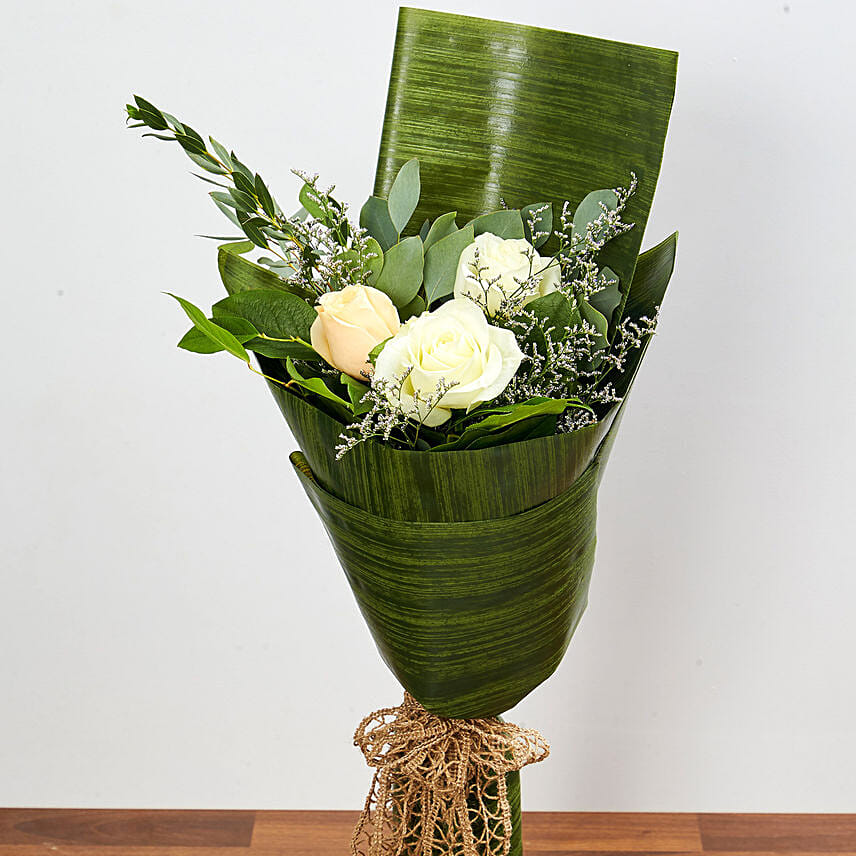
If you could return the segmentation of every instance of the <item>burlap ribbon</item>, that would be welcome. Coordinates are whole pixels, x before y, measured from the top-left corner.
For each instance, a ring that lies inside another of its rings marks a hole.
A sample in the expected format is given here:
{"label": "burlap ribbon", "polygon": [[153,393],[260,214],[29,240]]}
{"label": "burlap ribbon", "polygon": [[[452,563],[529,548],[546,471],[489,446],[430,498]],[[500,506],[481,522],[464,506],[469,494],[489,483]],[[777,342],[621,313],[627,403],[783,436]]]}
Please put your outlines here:
{"label": "burlap ribbon", "polygon": [[540,733],[495,718],[473,719],[442,718],[429,712],[406,692],[400,707],[380,709],[362,720],[353,739],[375,772],[369,794],[351,842],[354,856],[434,856],[439,853],[461,856],[507,856],[511,847],[512,819],[505,774],[548,757],[550,747]]}

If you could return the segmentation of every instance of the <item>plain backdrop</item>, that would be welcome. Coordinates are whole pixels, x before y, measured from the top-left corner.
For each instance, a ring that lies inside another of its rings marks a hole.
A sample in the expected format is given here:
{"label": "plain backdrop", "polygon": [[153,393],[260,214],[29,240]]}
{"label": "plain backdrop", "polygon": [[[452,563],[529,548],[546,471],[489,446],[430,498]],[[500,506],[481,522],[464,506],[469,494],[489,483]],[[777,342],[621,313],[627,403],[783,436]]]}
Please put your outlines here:
{"label": "plain backdrop", "polygon": [[[364,713],[399,701],[400,689],[379,658],[323,531],[287,463],[294,442],[262,382],[230,357],[201,358],[174,348],[187,323],[165,289],[207,306],[221,296],[214,245],[193,233],[232,234],[177,147],[144,139],[123,126],[123,104],[135,92],[233,147],[287,202],[299,189],[290,167],[320,172],[356,208],[371,191],[396,24],[395,2],[106,1],[5,3],[0,45],[3,289],[0,647],[0,806],[358,808],[370,777],[350,737]],[[800,0],[471,2],[446,1],[433,7],[680,50],[677,100],[646,246],[681,228],[677,269],[601,490],[598,554],[589,609],[559,671],[508,715],[550,737],[553,756],[524,774],[524,807],[545,810],[642,810],[851,811],[856,809],[856,555],[854,551],[854,222],[853,3]]]}

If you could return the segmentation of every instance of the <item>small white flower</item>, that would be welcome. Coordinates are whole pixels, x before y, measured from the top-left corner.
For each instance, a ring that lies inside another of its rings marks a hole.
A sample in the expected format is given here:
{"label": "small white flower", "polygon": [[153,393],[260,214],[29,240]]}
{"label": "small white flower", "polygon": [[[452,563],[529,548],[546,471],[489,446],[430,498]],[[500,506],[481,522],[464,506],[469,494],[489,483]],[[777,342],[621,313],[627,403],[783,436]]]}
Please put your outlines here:
{"label": "small white flower", "polygon": [[[523,356],[513,332],[489,325],[482,310],[469,298],[455,298],[435,310],[410,319],[386,344],[376,360],[374,378],[389,382],[410,369],[398,393],[402,407],[429,426],[437,426],[448,420],[452,408],[470,409],[499,395],[505,388],[518,369]],[[431,408],[426,404],[438,388],[453,384]]]}
{"label": "small white flower", "polygon": [[454,289],[454,297],[469,297],[479,303],[489,316],[495,315],[501,308],[506,309],[509,304],[521,307],[539,297],[555,291],[560,281],[559,265],[551,259],[540,256],[531,244],[524,239],[503,239],[491,233],[486,232],[477,236],[474,242],[465,247],[459,260]]}

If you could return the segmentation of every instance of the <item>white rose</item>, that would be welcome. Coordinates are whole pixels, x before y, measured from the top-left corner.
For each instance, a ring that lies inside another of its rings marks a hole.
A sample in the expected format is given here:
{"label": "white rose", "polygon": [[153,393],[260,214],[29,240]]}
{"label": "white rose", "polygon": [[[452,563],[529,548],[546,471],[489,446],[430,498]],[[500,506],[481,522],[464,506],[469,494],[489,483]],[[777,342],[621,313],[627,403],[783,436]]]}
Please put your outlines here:
{"label": "white rose", "polygon": [[[439,426],[451,416],[451,408],[472,408],[483,402],[490,401],[502,392],[516,372],[523,356],[511,331],[489,325],[482,310],[468,297],[449,301],[436,310],[408,320],[384,347],[376,361],[374,378],[389,382],[411,369],[400,390],[400,400],[406,412],[417,414],[429,426]],[[430,411],[424,401],[434,396],[441,381],[453,385]],[[397,402],[399,394],[390,392],[390,398]]]}
{"label": "white rose", "polygon": [[344,289],[323,294],[315,308],[318,314],[310,329],[311,346],[328,363],[343,372],[357,379],[364,380],[363,374],[369,374],[372,369],[367,357],[374,347],[394,334],[400,328],[400,320],[395,306],[386,294],[370,286],[348,285]]}
{"label": "white rose", "polygon": [[[462,251],[458,265],[454,290],[455,297],[472,297],[483,307],[489,316],[495,315],[504,299],[512,300],[519,307],[555,290],[560,282],[559,264],[551,259],[540,256],[526,239],[503,239],[491,233],[486,232],[477,236],[474,241]],[[476,268],[476,251],[483,284],[498,279],[494,284],[486,288],[479,280]],[[521,289],[521,283],[525,282],[534,274],[541,274],[525,288]]]}

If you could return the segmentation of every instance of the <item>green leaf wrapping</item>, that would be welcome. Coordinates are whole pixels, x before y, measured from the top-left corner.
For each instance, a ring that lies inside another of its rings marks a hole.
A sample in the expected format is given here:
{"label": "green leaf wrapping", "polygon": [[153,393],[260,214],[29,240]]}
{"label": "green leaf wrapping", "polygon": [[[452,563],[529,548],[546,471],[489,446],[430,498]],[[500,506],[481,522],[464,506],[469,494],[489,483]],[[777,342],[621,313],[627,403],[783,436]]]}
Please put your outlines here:
{"label": "green leaf wrapping", "polygon": [[403,7],[400,11],[374,194],[385,197],[401,165],[416,155],[420,159],[421,195],[412,224],[454,208],[462,222],[502,207],[517,208],[537,200],[553,202],[557,218],[566,199],[575,208],[591,190],[628,185],[630,171],[636,171],[640,184],[623,217],[636,227],[607,245],[600,259],[618,274],[623,295],[627,295],[654,194],[675,87],[677,53],[520,25]]}
{"label": "green leaf wrapping", "polygon": [[[557,435],[474,451],[404,452],[378,443],[360,445],[337,462],[332,449],[342,425],[285,389],[271,388],[302,450],[292,457],[304,487],[322,519],[380,652],[398,679],[424,706],[444,716],[487,716],[507,710],[549,676],[560,661],[584,609],[594,557],[597,489],[624,405],[616,406],[597,424],[570,434]],[[675,236],[641,256],[628,306],[643,315],[661,300],[674,262]],[[638,365],[638,358],[629,369],[627,387]]]}
{"label": "green leaf wrapping", "polygon": [[[578,431],[477,450],[429,452],[400,451],[379,443],[362,444],[336,462],[334,448],[343,425],[289,390],[270,385],[301,449],[292,458],[302,482],[326,527],[381,654],[402,683],[429,709],[447,716],[486,716],[507,710],[550,675],[560,661],[585,606],[594,555],[597,487],[625,405],[614,406],[598,423]],[[592,188],[619,186],[636,170],[640,186],[625,215],[637,227],[611,244],[601,260],[617,273],[629,317],[649,314],[662,297],[674,260],[674,237],[641,256],[635,275],[637,255],[656,182],[674,87],[676,54],[526,27],[403,8],[400,17],[375,193],[385,197],[400,166],[415,155],[420,158],[422,195],[409,228],[452,208],[463,222],[500,207],[500,195],[512,208],[539,200],[552,202],[557,217],[565,198],[575,207]],[[243,260],[234,255],[221,270],[228,291],[254,287],[238,273]],[[627,391],[642,356],[637,351],[618,381]],[[446,265],[434,275],[434,297],[449,292]]]}
{"label": "green leaf wrapping", "polygon": [[429,710],[446,717],[486,717],[507,711],[551,674],[560,662],[586,604],[589,581],[594,560],[596,508],[599,462],[595,462],[564,493],[530,510],[508,517],[453,523],[421,523],[376,517],[327,493],[313,477],[301,452],[291,457],[303,485],[326,528],[382,657],[405,688]]}

